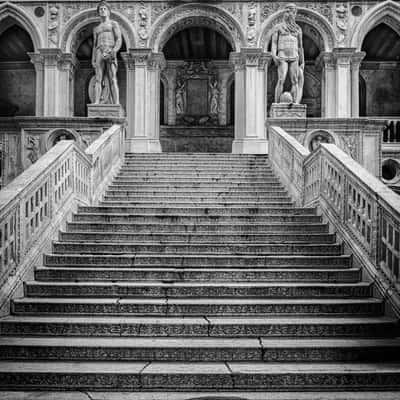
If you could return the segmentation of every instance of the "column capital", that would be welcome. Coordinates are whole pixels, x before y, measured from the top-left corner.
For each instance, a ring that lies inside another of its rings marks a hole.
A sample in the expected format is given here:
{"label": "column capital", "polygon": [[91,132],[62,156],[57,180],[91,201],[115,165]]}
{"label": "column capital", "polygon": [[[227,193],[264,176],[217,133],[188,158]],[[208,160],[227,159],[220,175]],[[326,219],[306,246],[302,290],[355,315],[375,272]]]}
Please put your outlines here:
{"label": "column capital", "polygon": [[321,52],[317,58],[315,62],[316,67],[320,68],[321,69],[333,69],[335,66],[335,62],[334,58],[333,53],[329,52]]}
{"label": "column capital", "polygon": [[41,68],[46,67],[57,67],[60,69],[68,69],[73,67],[77,64],[77,60],[74,54],[68,53],[64,53],[58,48],[41,48],[36,52],[32,52],[28,53],[32,63],[37,67]]}
{"label": "column capital", "polygon": [[361,66],[360,65],[366,54],[365,52],[361,51],[359,52],[355,52],[352,57],[351,60],[351,65],[352,69],[357,69]]}
{"label": "column capital", "polygon": [[259,48],[242,48],[240,52],[234,52],[230,53],[230,61],[233,65],[236,70],[240,70],[246,67],[257,67],[262,69],[270,62],[271,58],[271,54],[263,51],[263,49]]}
{"label": "column capital", "polygon": [[133,69],[136,67],[142,66],[143,67],[147,66],[152,54],[153,54],[151,49],[145,48],[142,48],[138,49],[130,49],[126,52],[122,53],[121,55],[126,65],[127,69]]}
{"label": "column capital", "polygon": [[154,70],[163,70],[166,66],[166,61],[163,53],[161,52],[159,53],[151,53],[148,62],[149,69]]}
{"label": "column capital", "polygon": [[353,56],[357,49],[353,48],[334,48],[332,51],[333,57],[337,67],[337,65],[347,66],[350,65]]}

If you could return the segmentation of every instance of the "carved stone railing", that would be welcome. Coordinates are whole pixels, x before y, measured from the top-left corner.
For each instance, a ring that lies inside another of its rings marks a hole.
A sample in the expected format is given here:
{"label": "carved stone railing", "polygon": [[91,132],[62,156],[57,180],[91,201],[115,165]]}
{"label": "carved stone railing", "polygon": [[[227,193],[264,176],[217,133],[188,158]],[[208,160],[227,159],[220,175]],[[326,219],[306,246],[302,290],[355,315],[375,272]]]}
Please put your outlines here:
{"label": "carved stone railing", "polygon": [[96,204],[105,187],[121,164],[123,153],[123,128],[115,124],[102,135],[84,152],[72,141],[60,141],[35,163],[12,182],[0,191],[0,309],[4,312],[9,299],[15,294],[23,280],[30,277],[35,265],[40,265],[42,253],[49,248],[58,230],[79,204],[85,205]]}
{"label": "carved stone railing", "polygon": [[[280,128],[272,127],[269,138],[271,165],[298,205],[318,207],[324,218],[338,234],[345,244],[357,264],[362,266],[381,294],[389,299],[396,313],[400,313],[400,198],[390,189],[334,144],[323,144],[315,151],[310,153],[298,143],[293,143],[293,139]],[[288,183],[289,176],[293,180]],[[278,150],[284,153],[278,154]]]}

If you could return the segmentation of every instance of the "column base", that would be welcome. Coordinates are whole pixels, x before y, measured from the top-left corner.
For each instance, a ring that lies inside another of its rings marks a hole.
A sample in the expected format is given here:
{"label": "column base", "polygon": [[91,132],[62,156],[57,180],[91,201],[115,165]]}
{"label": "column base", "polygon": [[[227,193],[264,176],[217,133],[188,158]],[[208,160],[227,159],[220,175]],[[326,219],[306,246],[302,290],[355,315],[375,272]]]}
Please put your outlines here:
{"label": "column base", "polygon": [[283,118],[287,119],[302,118],[306,118],[306,113],[307,107],[305,104],[287,103],[272,103],[270,111],[270,118]]}
{"label": "column base", "polygon": [[87,105],[88,111],[88,117],[94,117],[94,118],[98,117],[105,118],[103,117],[119,118],[124,117],[124,111],[121,105],[117,104],[89,104]]}
{"label": "column base", "polygon": [[125,140],[125,151],[133,153],[161,153],[162,151],[160,141],[157,139],[133,138],[129,138]]}
{"label": "column base", "polygon": [[232,144],[232,154],[268,154],[268,140],[262,139],[243,139],[239,140],[234,140]]}

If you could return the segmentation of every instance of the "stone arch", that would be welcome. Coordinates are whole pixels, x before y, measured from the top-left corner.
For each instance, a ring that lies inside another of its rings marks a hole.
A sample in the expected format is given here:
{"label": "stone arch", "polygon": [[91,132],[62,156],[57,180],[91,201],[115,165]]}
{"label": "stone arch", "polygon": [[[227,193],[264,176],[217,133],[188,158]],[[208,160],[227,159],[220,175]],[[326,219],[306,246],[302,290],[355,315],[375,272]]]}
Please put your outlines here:
{"label": "stone arch", "polygon": [[[329,22],[325,17],[314,11],[303,8],[298,8],[296,20],[312,26],[321,36],[323,40],[323,51],[330,52],[334,48],[336,40],[334,30]],[[273,34],[275,25],[281,22],[284,14],[284,10],[280,10],[272,15],[266,20],[264,22],[261,27],[261,33],[259,38],[258,47],[267,50]]]}
{"label": "stone arch", "polygon": [[[73,53],[75,44],[77,41],[79,32],[86,26],[94,23],[98,23],[99,19],[96,8],[85,10],[72,17],[65,26],[61,35],[60,48],[65,53]],[[120,24],[121,32],[127,48],[132,48],[136,47],[137,39],[137,35],[130,22],[124,16],[117,12],[111,10],[111,18]]]}
{"label": "stone arch", "polygon": [[308,150],[313,151],[316,149],[312,147],[315,146],[313,142],[316,138],[321,137],[321,138],[320,142],[325,143],[332,143],[337,145],[339,144],[339,140],[336,134],[332,131],[324,129],[316,129],[309,131],[305,136],[303,144]]}
{"label": "stone arch", "polygon": [[352,36],[351,43],[351,47],[353,47],[360,51],[364,40],[367,34],[378,25],[382,23],[386,24],[396,32],[400,37],[400,5],[390,0],[389,0],[371,8],[358,23]]}
{"label": "stone arch", "polygon": [[174,8],[155,21],[149,35],[148,46],[155,52],[159,52],[170,38],[176,33],[183,29],[195,26],[202,26],[215,30],[224,36],[231,45],[234,51],[239,51],[245,42],[245,37],[239,23],[235,20],[227,13],[221,9],[213,6],[193,3],[195,4],[187,4]]}
{"label": "stone arch", "polygon": [[39,50],[38,49],[46,47],[44,41],[43,37],[40,31],[37,26],[32,20],[31,16],[22,9],[15,5],[7,2],[0,5],[0,24],[3,19],[9,17],[13,18],[17,22],[27,31],[30,36],[32,40],[35,52]]}
{"label": "stone arch", "polygon": [[46,141],[46,146],[47,152],[51,148],[56,144],[60,137],[65,136],[69,139],[66,140],[73,140],[80,144],[81,138],[79,134],[74,130],[73,129],[61,128],[55,128],[49,132]]}

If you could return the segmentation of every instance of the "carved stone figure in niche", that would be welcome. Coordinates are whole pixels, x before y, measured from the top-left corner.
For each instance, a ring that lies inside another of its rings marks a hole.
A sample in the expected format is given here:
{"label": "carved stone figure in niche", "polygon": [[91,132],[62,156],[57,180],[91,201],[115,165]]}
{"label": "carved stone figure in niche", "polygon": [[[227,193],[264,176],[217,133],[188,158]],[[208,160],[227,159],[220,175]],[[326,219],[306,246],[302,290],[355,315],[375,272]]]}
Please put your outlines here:
{"label": "carved stone figure in niche", "polygon": [[341,4],[337,6],[336,10],[337,20],[336,18],[336,23],[338,30],[338,42],[340,43],[344,41],[346,36],[347,26],[347,8],[342,4]]}
{"label": "carved stone figure in niche", "polygon": [[312,138],[310,141],[309,147],[310,151],[314,151],[320,147],[321,143],[331,143],[334,141],[333,140],[329,134],[324,132],[321,132],[312,137]]}
{"label": "carved stone figure in niche", "polygon": [[97,12],[101,19],[101,23],[93,29],[93,37],[92,65],[95,70],[96,77],[95,84],[95,95],[94,104],[119,104],[119,91],[117,79],[117,54],[122,44],[122,38],[120,28],[117,22],[110,20],[110,16],[111,10],[109,5],[104,1],[98,3]]}
{"label": "carved stone figure in niche", "polygon": [[185,97],[186,86],[184,81],[180,81],[182,82],[177,82],[176,95],[176,114],[177,114],[181,115],[185,113],[186,108],[186,104]]}
{"label": "carved stone figure in niche", "polygon": [[210,114],[213,115],[218,114],[219,110],[219,97],[220,91],[218,87],[218,83],[216,79],[215,81],[210,81],[209,85],[210,91]]}
{"label": "carved stone figure in niche", "polygon": [[26,148],[29,152],[27,156],[27,157],[33,165],[39,158],[39,139],[36,137],[32,136],[28,136],[27,140],[27,144]]}
{"label": "carved stone figure in niche", "polygon": [[300,103],[302,95],[304,80],[304,52],[302,40],[302,31],[299,25],[294,21],[297,13],[297,6],[294,4],[286,4],[283,22],[276,26],[272,39],[271,51],[273,60],[277,67],[278,75],[278,81],[275,90],[275,103],[284,102],[289,102],[286,93],[285,95],[286,99],[281,99],[286,79],[289,71],[289,77],[291,84],[291,102]]}

